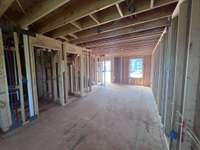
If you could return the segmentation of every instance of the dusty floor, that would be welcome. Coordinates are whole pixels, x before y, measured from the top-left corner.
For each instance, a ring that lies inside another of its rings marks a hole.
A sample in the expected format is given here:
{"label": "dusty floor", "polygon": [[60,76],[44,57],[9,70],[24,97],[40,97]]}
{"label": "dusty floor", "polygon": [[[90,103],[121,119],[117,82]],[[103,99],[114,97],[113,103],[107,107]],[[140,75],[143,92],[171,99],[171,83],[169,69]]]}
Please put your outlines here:
{"label": "dusty floor", "polygon": [[31,125],[26,126],[14,132],[4,135],[0,140],[0,150],[165,150],[165,144],[164,139],[161,133],[160,125],[150,88],[131,86],[110,85],[110,86],[100,88],[91,93],[87,96],[65,107],[56,106],[47,111],[43,112],[38,120],[34,121]]}

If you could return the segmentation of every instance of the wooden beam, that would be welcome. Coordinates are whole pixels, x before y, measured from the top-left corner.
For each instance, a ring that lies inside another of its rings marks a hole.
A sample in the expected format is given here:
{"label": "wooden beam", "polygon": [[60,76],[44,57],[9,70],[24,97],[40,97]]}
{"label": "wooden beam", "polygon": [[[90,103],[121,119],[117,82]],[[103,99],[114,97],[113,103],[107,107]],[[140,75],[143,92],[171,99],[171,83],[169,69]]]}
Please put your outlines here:
{"label": "wooden beam", "polygon": [[30,51],[31,53],[30,48],[30,41],[29,36],[25,35],[23,35],[24,50],[25,62],[26,66],[25,64],[26,72],[26,78],[28,82],[27,83],[28,99],[29,109],[29,113],[30,117],[34,117],[35,115],[34,101],[35,99],[34,100],[33,82],[32,78],[33,72],[31,72],[31,58]]}
{"label": "wooden beam", "polygon": [[156,0],[151,0],[150,3],[150,8],[153,8],[154,6],[154,1]]}
{"label": "wooden beam", "polygon": [[71,33],[67,34],[69,35],[75,39],[79,39],[78,38],[75,34]]}
{"label": "wooden beam", "polygon": [[[91,36],[97,36],[104,33],[114,31],[111,33],[117,33],[117,30],[124,29],[122,28],[127,28],[133,26],[146,23],[164,19],[168,18],[172,13],[173,9],[175,6],[174,4],[174,7],[167,7],[166,5],[164,8],[163,6],[161,11],[158,9],[152,10],[147,13],[138,14],[137,16],[127,17],[124,18],[120,20],[117,20],[111,23],[107,23],[99,26],[98,27],[94,27],[86,30],[80,31],[79,32],[67,29],[66,30],[63,28],[58,28],[59,32],[56,33],[56,30],[52,32],[52,34],[61,35],[69,33],[76,33],[76,34],[79,38],[83,38]],[[50,33],[51,35],[51,32]]]}
{"label": "wooden beam", "polygon": [[51,17],[49,21],[48,19],[48,24],[47,24],[42,27],[38,29],[38,32],[43,33],[45,33],[60,27],[69,23],[77,20],[81,18],[85,17],[98,11],[109,7],[113,5],[122,1],[124,0],[102,0],[100,1],[95,1],[87,3],[87,5],[83,5],[75,10],[73,10],[77,12],[71,13],[70,17],[66,12],[61,12],[57,14],[52,18]]}
{"label": "wooden beam", "polygon": [[153,49],[156,43],[154,40],[154,42],[150,42],[142,43],[143,42],[139,43],[129,43],[128,45],[126,44],[122,44],[115,46],[114,44],[109,46],[101,47],[92,48],[92,50],[99,50],[101,51],[111,49],[117,49],[130,50],[136,48],[149,47],[153,47]]}
{"label": "wooden beam", "polygon": [[82,30],[82,28],[80,24],[79,24],[75,21],[70,23],[80,30]]}
{"label": "wooden beam", "polygon": [[81,44],[81,46],[91,47],[102,45],[107,45],[111,43],[114,43],[126,41],[136,39],[142,39],[140,38],[144,39],[150,37],[158,36],[161,35],[164,29],[165,28],[157,28],[159,29],[155,29],[147,31],[139,32],[135,33],[131,34],[133,33],[129,34],[120,36],[107,39],[100,40],[92,42],[88,42],[88,43]]}
{"label": "wooden beam", "polygon": [[61,36],[55,39],[68,42],[70,40],[66,38],[67,37]]}
{"label": "wooden beam", "polygon": [[97,18],[96,16],[95,18],[95,14],[91,14],[88,16],[90,16],[93,21],[95,21],[99,26],[100,23]]}
{"label": "wooden beam", "polygon": [[95,27],[82,31],[76,33],[76,34],[79,38],[83,37],[87,37],[90,36],[95,35],[106,32],[113,31],[123,28],[139,24],[147,22],[154,21],[159,19],[164,18],[171,16],[172,13],[175,7],[174,3],[173,5],[171,5],[165,6],[160,9],[155,9],[136,15],[137,16],[126,17],[119,20],[113,21],[114,22],[104,24],[97,27]]}
{"label": "wooden beam", "polygon": [[22,72],[20,59],[19,48],[19,40],[16,32],[14,32],[13,37],[14,35],[14,39],[15,49],[16,55],[17,69],[18,73],[19,87],[20,95],[21,111],[21,115],[23,123],[25,123],[25,114],[24,99],[23,85],[22,80],[23,80],[22,76]]}
{"label": "wooden beam", "polygon": [[62,36],[64,36],[68,34],[75,33],[73,32],[80,30],[78,28],[71,24],[68,24],[51,32],[46,34],[48,36],[55,38]]}
{"label": "wooden beam", "polygon": [[118,3],[117,2],[116,7],[120,16],[123,17],[124,16],[122,11]]}
{"label": "wooden beam", "polygon": [[5,132],[9,130],[12,124],[11,112],[10,108],[9,99],[8,86],[7,79],[6,66],[5,59],[4,48],[3,39],[2,30],[0,27],[0,61],[0,84],[0,106],[4,109],[0,109],[0,115],[1,121],[0,128]]}
{"label": "wooden beam", "polygon": [[124,28],[114,31],[113,31],[102,33],[95,35],[87,37],[85,37],[70,41],[72,43],[76,44],[80,44],[84,43],[98,40],[103,39],[114,37],[127,34],[143,31],[157,28],[162,27],[170,25],[169,24],[168,18],[162,18],[164,19],[155,20],[157,21],[152,21],[145,23],[139,24]]}
{"label": "wooden beam", "polygon": [[148,48],[144,47],[146,48],[140,48],[129,50],[120,50],[112,49],[105,51],[107,50],[101,51],[93,51],[94,54],[99,55],[114,56],[127,56],[136,55],[140,56],[143,55],[141,56],[147,55],[151,55],[152,51],[152,48],[146,47]]}
{"label": "wooden beam", "polygon": [[11,4],[16,0],[1,0],[0,3],[0,17],[4,14],[9,7],[10,5],[11,7]]}
{"label": "wooden beam", "polygon": [[24,28],[40,19],[53,11],[70,1],[71,0],[44,0],[42,1],[38,4],[34,5],[34,6],[31,10],[27,11],[25,16],[19,20],[18,24],[22,27]]}
{"label": "wooden beam", "polygon": [[139,37],[131,39],[126,39],[119,41],[112,42],[105,44],[98,44],[94,45],[96,44],[91,45],[93,44],[89,45],[82,45],[82,46],[90,49],[98,47],[107,46],[113,45],[116,44],[116,45],[125,43],[126,42],[130,42],[128,43],[133,42],[135,42],[143,40],[149,40],[158,39],[159,38],[161,34],[157,34],[155,35],[147,36]]}
{"label": "wooden beam", "polygon": [[96,44],[90,45],[86,45],[84,46],[83,44],[83,47],[91,49],[95,47],[109,46],[112,45],[117,44],[115,45],[120,44],[121,44],[125,42],[133,42],[149,39],[155,39],[159,38],[161,34],[157,34],[155,35],[147,36],[139,37],[131,39],[126,39],[119,41],[111,42],[106,44],[102,44],[94,45]]}
{"label": "wooden beam", "polygon": [[105,54],[111,52],[127,52],[138,51],[142,51],[146,49],[147,50],[151,50],[152,52],[154,45],[153,44],[151,45],[138,46],[132,47],[124,47],[120,48],[116,47],[104,49],[94,49],[93,52],[100,53],[104,53]]}
{"label": "wooden beam", "polygon": [[145,45],[141,46],[140,44],[140,46],[128,47],[119,47],[121,48],[117,47],[110,48],[104,49],[95,49],[94,48],[93,53],[103,53],[105,54],[113,52],[113,53],[120,52],[131,52],[135,51],[134,52],[138,51],[149,50],[152,52],[154,45],[155,44],[150,44],[152,45]]}
{"label": "wooden beam", "polygon": [[112,47],[116,48],[131,47],[142,45],[149,45],[153,44],[155,47],[157,40],[158,42],[158,38],[154,38],[156,39],[147,40],[143,41],[144,40],[140,41],[126,42],[125,42],[114,44],[109,45],[105,46],[95,47],[91,47],[92,50],[99,49],[103,49],[114,48]]}
{"label": "wooden beam", "polygon": [[[103,19],[104,21],[99,21],[102,20],[94,16],[95,15],[99,14],[99,12],[96,14],[92,14],[97,20],[101,24],[93,24],[83,27],[82,26],[82,31],[81,30],[73,31],[65,30],[61,28],[63,27],[58,28],[59,32],[57,34],[61,33],[66,35],[69,33],[77,33],[78,37],[82,37],[82,33],[83,33],[83,36],[91,36],[89,35],[94,34],[96,35],[100,33],[107,32],[107,30],[114,30],[120,28],[131,26],[131,25],[136,24],[143,23],[149,21],[156,20],[160,18],[172,16],[171,15],[175,7],[176,3],[172,3],[152,9],[147,9],[149,10],[142,13],[141,11],[139,14],[135,15],[128,15],[130,17],[125,16],[121,18],[116,19],[116,15],[107,17],[108,18],[114,18],[107,21],[106,22],[105,19]],[[52,31],[55,33],[56,30]],[[117,16],[119,17],[118,13]],[[106,28],[110,27],[109,28],[109,29]],[[104,27],[105,29],[105,30],[103,29]],[[129,20],[131,21],[126,21]],[[60,30],[62,29],[62,31]]]}
{"label": "wooden beam", "polygon": [[48,49],[60,50],[62,49],[62,45],[61,41],[56,40],[46,36],[42,35],[36,35],[36,37],[32,37],[31,40],[32,46],[40,47]]}

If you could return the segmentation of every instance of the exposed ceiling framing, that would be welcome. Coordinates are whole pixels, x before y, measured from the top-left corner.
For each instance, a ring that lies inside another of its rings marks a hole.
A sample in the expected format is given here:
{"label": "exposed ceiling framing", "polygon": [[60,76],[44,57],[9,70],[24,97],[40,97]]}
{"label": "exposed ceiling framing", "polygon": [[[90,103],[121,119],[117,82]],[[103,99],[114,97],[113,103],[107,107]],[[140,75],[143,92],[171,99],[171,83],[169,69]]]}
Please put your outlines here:
{"label": "exposed ceiling framing", "polygon": [[0,17],[3,15],[10,6],[14,1],[15,0],[2,0],[4,1],[1,0],[0,3]]}
{"label": "exposed ceiling framing", "polygon": [[7,21],[26,29],[27,28],[35,32],[44,34],[53,38],[79,45],[100,51],[102,45],[104,45],[104,49],[114,43],[119,46],[111,49],[126,48],[118,44],[125,42],[133,42],[139,40],[144,40],[137,47],[127,43],[127,49],[130,47],[138,49],[140,45],[149,45],[149,49],[155,44],[157,39],[164,28],[170,24],[170,18],[177,4],[178,0],[134,0],[130,3],[126,0],[55,0],[57,1],[49,0],[33,0],[29,1],[25,0],[5,0],[0,3],[0,17]]}

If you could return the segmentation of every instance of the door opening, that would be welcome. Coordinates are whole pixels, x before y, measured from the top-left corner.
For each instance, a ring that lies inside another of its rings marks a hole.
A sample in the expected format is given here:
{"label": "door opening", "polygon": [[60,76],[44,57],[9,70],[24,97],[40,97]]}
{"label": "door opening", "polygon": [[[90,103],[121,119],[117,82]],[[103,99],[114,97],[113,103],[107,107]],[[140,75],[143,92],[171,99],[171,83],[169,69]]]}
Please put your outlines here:
{"label": "door opening", "polygon": [[103,78],[103,82],[105,79],[105,83],[109,84],[110,82],[111,84],[111,62],[112,61],[108,60],[104,62],[103,65],[104,70],[103,71],[104,73]]}

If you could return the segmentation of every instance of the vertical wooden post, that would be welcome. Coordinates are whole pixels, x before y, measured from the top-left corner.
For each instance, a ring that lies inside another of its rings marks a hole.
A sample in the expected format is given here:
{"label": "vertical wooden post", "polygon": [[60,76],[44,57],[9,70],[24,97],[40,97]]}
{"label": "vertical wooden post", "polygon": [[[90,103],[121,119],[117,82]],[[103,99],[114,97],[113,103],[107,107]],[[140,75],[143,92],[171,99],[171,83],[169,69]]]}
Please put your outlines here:
{"label": "vertical wooden post", "polygon": [[68,83],[70,81],[66,80],[68,79],[68,72],[67,59],[67,52],[64,50],[63,56],[64,54],[63,58],[64,56],[64,70],[65,74],[64,72],[65,78],[65,99],[66,103],[69,103],[68,94],[68,88],[69,90]]}
{"label": "vertical wooden post", "polygon": [[33,94],[32,83],[31,72],[30,57],[30,53],[29,40],[27,35],[23,35],[24,47],[24,53],[25,57],[26,69],[27,83],[28,93],[29,109],[29,113],[30,117],[34,117],[35,113],[34,115],[35,112],[34,111]]}
{"label": "vertical wooden post", "polygon": [[57,72],[56,68],[57,58],[56,60],[56,55],[54,52],[52,59],[52,68],[53,72],[52,70],[53,76],[52,74],[53,78],[53,97],[54,101],[57,101],[58,100],[57,85],[58,84],[57,81],[56,77],[57,78],[56,72]]}
{"label": "vertical wooden post", "polygon": [[6,67],[5,65],[4,50],[3,42],[2,31],[0,27],[0,84],[1,82],[0,87],[0,128],[4,131],[8,131],[11,125],[12,125],[11,114],[10,106],[9,101],[8,87],[7,80]]}
{"label": "vertical wooden post", "polygon": [[59,50],[58,55],[59,55],[58,59],[59,63],[59,90],[60,94],[59,92],[60,98],[59,100],[61,105],[65,105],[64,94],[64,88],[63,73],[64,63],[62,53],[63,55],[62,50]]}
{"label": "vertical wooden post", "polygon": [[89,63],[89,72],[88,70],[89,74],[88,76],[89,80],[89,90],[91,93],[92,89],[92,59],[91,52],[87,52],[89,53],[88,59],[89,59],[88,65]]}
{"label": "vertical wooden post", "polygon": [[30,43],[30,60],[31,68],[32,82],[33,98],[35,113],[38,117],[39,113],[38,102],[38,99],[37,87],[36,76],[36,72],[35,68],[36,69],[35,65],[35,61],[34,48],[31,42],[31,40],[29,41]]}
{"label": "vertical wooden post", "polygon": [[14,32],[14,41],[15,45],[16,57],[17,66],[18,70],[17,69],[18,73],[19,87],[20,93],[20,97],[21,109],[21,113],[23,124],[25,121],[25,116],[24,101],[23,86],[22,79],[23,81],[22,77],[21,66],[20,60],[19,49],[19,42],[18,37],[16,32]]}
{"label": "vertical wooden post", "polygon": [[84,96],[84,64],[83,55],[83,51],[80,55],[80,95],[83,96]]}

